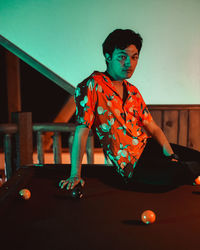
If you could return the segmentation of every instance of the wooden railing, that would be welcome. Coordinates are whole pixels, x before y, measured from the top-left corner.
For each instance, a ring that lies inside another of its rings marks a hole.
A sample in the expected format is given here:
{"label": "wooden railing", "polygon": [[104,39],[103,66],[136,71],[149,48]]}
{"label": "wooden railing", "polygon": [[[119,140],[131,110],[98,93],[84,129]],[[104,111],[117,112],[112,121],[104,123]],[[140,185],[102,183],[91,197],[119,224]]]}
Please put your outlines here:
{"label": "wooden railing", "polygon": [[[69,149],[71,153],[73,139],[75,130],[75,124],[63,123],[54,123],[32,124],[32,117],[31,113],[21,112],[13,114],[13,122],[15,119],[16,123],[6,124],[0,124],[0,134],[3,134],[4,146],[3,150],[5,155],[5,167],[7,178],[8,180],[12,175],[13,170],[18,169],[20,166],[33,164],[33,133],[36,133],[37,143],[36,147],[37,149],[38,160],[38,164],[44,164],[44,149],[43,145],[45,132],[53,132],[53,146],[54,164],[62,164],[61,156],[62,152],[61,137],[61,133],[70,133],[69,140]],[[91,130],[88,137],[86,149],[87,157],[87,162],[91,165],[94,161],[94,140],[93,135]],[[15,142],[13,145],[13,140],[10,140],[15,136]],[[16,167],[13,169],[13,165]]]}
{"label": "wooden railing", "polygon": [[[33,131],[37,133],[37,147],[38,163],[43,165],[44,161],[44,133],[47,132],[53,132],[53,147],[54,163],[56,164],[60,164],[61,162],[61,155],[62,151],[61,140],[61,133],[70,133],[69,139],[68,140],[69,150],[71,153],[73,139],[75,130],[75,124],[65,123],[45,123],[41,124],[33,124]],[[94,162],[94,140],[93,136],[92,131],[90,131],[88,139],[86,148],[87,158],[88,163],[91,164]]]}
{"label": "wooden railing", "polygon": [[191,148],[200,151],[200,105],[149,105],[148,107],[153,117],[157,124],[161,127],[169,141],[169,142],[177,144]]}
{"label": "wooden railing", "polygon": [[10,178],[12,174],[12,169],[11,164],[12,166],[11,159],[12,153],[11,148],[12,150],[11,143],[11,137],[12,135],[17,133],[18,127],[17,129],[17,124],[0,124],[0,133],[3,134],[3,149],[5,156],[5,164],[6,174],[7,178]]}

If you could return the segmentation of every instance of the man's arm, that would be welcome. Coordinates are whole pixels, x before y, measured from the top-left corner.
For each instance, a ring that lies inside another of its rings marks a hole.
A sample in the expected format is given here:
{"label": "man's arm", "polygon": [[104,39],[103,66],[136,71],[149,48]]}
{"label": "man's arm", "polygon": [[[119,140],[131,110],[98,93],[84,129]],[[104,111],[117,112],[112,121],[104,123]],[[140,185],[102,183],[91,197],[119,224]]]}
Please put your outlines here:
{"label": "man's arm", "polygon": [[152,120],[152,121],[148,123],[149,122],[144,121],[143,126],[144,124],[145,131],[146,129],[149,134],[161,145],[163,150],[163,154],[166,156],[170,156],[170,155],[174,154],[173,150],[170,145],[164,133],[160,127]]}
{"label": "man's arm", "polygon": [[60,185],[61,188],[64,188],[66,186],[67,189],[73,189],[80,181],[82,185],[84,185],[84,181],[81,178],[81,169],[82,161],[86,146],[88,136],[90,129],[83,125],[77,125],[75,133],[72,147],[71,164],[71,172],[70,177],[66,180],[62,180],[59,185]]}

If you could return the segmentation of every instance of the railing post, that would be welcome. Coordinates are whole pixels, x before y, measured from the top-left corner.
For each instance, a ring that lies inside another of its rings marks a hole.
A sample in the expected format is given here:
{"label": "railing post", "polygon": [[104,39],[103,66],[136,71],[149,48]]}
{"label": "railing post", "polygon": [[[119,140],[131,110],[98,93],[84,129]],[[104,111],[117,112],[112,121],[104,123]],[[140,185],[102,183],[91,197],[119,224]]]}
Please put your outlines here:
{"label": "railing post", "polygon": [[62,148],[61,143],[61,136],[59,132],[55,132],[53,136],[53,146],[54,162],[56,164],[61,164],[61,146]]}
{"label": "railing post", "polygon": [[17,123],[18,127],[18,130],[16,134],[16,169],[17,169],[21,166],[31,164],[33,163],[33,148],[32,129],[32,113],[30,112],[14,112],[16,113],[12,113],[12,122]]}
{"label": "railing post", "polygon": [[5,161],[5,170],[7,179],[9,179],[12,175],[12,171],[11,156],[11,135],[9,134],[5,134],[4,137],[4,145]]}
{"label": "railing post", "polygon": [[43,146],[44,136],[42,132],[40,131],[38,131],[37,134],[37,151],[38,163],[40,164],[44,164],[44,151]]}

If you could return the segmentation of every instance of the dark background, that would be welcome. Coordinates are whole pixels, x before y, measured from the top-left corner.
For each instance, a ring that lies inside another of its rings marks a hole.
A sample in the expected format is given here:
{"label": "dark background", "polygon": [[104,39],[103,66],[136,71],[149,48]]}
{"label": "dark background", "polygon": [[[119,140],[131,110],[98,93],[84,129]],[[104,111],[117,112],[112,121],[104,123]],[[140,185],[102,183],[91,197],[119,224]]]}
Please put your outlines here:
{"label": "dark background", "polygon": [[[53,82],[44,76],[24,62],[20,59],[20,70],[21,90],[21,94],[22,112],[32,112],[33,122],[52,122],[61,108],[67,100],[69,98],[70,94],[58,86]],[[8,121],[7,97],[6,80],[5,49],[0,45],[0,67],[1,71],[0,76],[0,123],[7,123]],[[74,116],[72,120],[74,122]]]}
{"label": "dark background", "polygon": [[[21,104],[22,112],[32,112],[32,119],[33,123],[43,123],[52,122],[62,107],[71,95],[58,86],[53,82],[44,76],[24,62],[20,59],[20,70],[21,92]],[[8,110],[7,97],[6,74],[6,69],[5,54],[6,50],[0,45],[0,123],[8,123]],[[63,147],[68,147],[68,139],[69,133],[63,133],[62,136],[62,141]],[[0,146],[2,149],[3,143],[3,135],[0,135]],[[75,115],[73,115],[69,122],[75,123]],[[36,139],[34,134],[34,145],[35,147]]]}
{"label": "dark background", "polygon": [[[20,70],[21,92],[21,104],[22,112],[32,112],[32,123],[45,123],[52,122],[57,115],[60,110],[71,95],[57,85],[30,66],[21,60],[20,61]],[[8,123],[8,113],[7,96],[6,75],[5,54],[6,50],[0,45],[0,123]],[[69,133],[62,133],[62,147],[68,147],[68,141]],[[100,147],[100,145],[96,135],[95,136],[95,147]],[[3,145],[3,137],[0,133],[0,149]],[[73,115],[69,122],[71,123],[75,123],[75,115]],[[34,147],[36,143],[36,139],[34,134]]]}

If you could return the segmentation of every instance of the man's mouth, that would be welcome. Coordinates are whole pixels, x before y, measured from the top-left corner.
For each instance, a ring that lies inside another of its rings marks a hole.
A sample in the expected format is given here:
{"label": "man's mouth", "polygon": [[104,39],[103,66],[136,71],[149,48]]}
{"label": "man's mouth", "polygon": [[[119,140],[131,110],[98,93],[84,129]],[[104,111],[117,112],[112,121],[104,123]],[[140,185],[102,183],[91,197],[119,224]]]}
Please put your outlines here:
{"label": "man's mouth", "polygon": [[125,71],[127,73],[132,73],[132,70],[128,69],[126,70],[122,70]]}

